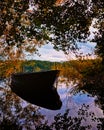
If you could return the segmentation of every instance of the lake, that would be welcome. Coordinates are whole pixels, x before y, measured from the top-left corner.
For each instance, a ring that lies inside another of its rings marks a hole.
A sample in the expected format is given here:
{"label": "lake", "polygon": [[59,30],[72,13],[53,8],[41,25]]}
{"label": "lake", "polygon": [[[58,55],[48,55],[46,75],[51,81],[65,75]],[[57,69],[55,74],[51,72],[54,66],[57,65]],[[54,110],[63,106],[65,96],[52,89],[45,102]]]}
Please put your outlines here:
{"label": "lake", "polygon": [[[59,110],[50,110],[40,107],[39,111],[43,116],[44,114],[46,121],[47,119],[49,126],[54,120],[54,116],[55,116],[59,113],[61,113],[62,116],[66,111],[68,108],[69,110],[69,111],[68,115],[72,118],[76,117],[78,118],[82,118],[81,125],[84,126],[90,125],[92,127],[88,129],[95,130],[97,130],[97,126],[99,122],[97,119],[100,118],[104,118],[104,114],[102,109],[101,108],[101,103],[99,103],[99,99],[98,95],[95,95],[93,96],[87,92],[83,90],[77,91],[77,90],[73,84],[72,82],[68,84],[67,84],[63,82],[62,83],[58,83],[57,89],[61,99],[62,103],[63,103],[61,109]],[[0,89],[3,86],[5,86],[5,83],[3,82],[0,83]],[[26,106],[26,103],[28,102],[24,102],[23,106]],[[2,89],[0,90],[1,92],[2,90]]]}
{"label": "lake", "polygon": [[73,88],[73,83],[71,83],[68,85],[67,85],[64,83],[59,83],[58,86],[58,92],[60,96],[61,100],[63,104],[61,109],[56,111],[54,111],[42,108],[40,110],[41,113],[44,114],[49,123],[50,123],[54,120],[54,116],[59,113],[64,114],[67,109],[69,109],[69,116],[73,117],[77,117],[79,116],[78,113],[80,109],[81,111],[81,108],[84,112],[83,116],[85,117],[85,122],[84,120],[83,125],[89,125],[89,123],[92,127],[91,130],[97,130],[96,126],[98,122],[94,121],[93,120],[91,116],[92,116],[91,114],[95,115],[94,116],[94,118],[104,118],[103,110],[99,107],[99,105],[95,102],[97,98],[97,96],[94,96],[94,97],[90,94],[85,91],[81,91],[75,92]]}

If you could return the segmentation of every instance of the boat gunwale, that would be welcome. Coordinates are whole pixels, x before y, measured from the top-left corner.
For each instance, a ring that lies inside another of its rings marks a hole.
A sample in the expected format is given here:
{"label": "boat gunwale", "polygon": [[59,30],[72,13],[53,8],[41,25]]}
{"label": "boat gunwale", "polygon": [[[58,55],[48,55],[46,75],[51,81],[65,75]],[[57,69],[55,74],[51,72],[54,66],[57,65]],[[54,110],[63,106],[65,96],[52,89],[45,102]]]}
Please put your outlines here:
{"label": "boat gunwale", "polygon": [[57,72],[58,75],[60,71],[61,70],[41,70],[43,71],[35,72],[25,72],[13,73],[12,76],[20,76],[25,75],[38,74],[51,72]]}

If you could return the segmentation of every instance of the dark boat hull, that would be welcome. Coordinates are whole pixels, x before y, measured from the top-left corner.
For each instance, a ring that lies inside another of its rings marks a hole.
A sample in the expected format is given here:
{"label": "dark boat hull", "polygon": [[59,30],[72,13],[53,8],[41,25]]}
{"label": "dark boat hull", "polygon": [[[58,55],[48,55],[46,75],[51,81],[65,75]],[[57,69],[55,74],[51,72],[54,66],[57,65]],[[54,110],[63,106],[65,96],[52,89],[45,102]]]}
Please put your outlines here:
{"label": "dark boat hull", "polygon": [[57,70],[52,70],[48,71],[39,72],[29,73],[21,73],[13,74],[11,77],[12,81],[11,82],[11,87],[12,91],[16,93],[19,96],[25,100],[33,104],[49,109],[56,110],[61,108],[62,103],[59,96],[57,91],[55,87],[54,88],[54,83],[59,74],[59,71]]}

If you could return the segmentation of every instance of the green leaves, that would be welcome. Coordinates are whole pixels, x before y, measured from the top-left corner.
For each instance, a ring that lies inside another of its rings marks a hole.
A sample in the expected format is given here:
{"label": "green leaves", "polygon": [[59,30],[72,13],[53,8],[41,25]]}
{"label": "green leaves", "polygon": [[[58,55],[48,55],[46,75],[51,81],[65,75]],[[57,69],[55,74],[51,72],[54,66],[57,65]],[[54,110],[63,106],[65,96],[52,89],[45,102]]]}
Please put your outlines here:
{"label": "green leaves", "polygon": [[[102,31],[102,27],[101,27],[104,17],[103,18],[104,13],[104,9],[103,7],[104,3],[102,0],[92,1],[85,0],[83,1],[70,1],[64,2],[63,2],[62,6],[61,4],[57,5],[55,0],[53,1],[43,0],[45,1],[39,0],[35,1],[35,0],[32,3],[32,7],[33,9],[30,8],[30,5],[29,0],[9,0],[5,1],[0,1],[0,21],[0,40],[3,36],[5,37],[3,42],[1,43],[5,45],[0,47],[6,52],[6,47],[4,46],[14,46],[8,53],[5,53],[5,57],[7,55],[9,56],[10,51],[13,51],[13,49],[17,43],[18,45],[16,50],[18,50],[18,48],[21,48],[21,54],[26,48],[27,47],[23,45],[25,39],[29,40],[28,41],[33,41],[31,40],[36,39],[38,41],[51,42],[57,50],[61,50],[65,52],[66,54],[70,50],[77,49],[75,45],[77,41],[86,40],[86,38],[90,36],[89,28],[91,25],[94,18],[98,19],[97,26],[99,30],[99,35],[102,35],[100,28]],[[34,43],[33,49],[36,45]],[[51,38],[50,35],[54,35]],[[31,42],[27,43],[31,45]]]}

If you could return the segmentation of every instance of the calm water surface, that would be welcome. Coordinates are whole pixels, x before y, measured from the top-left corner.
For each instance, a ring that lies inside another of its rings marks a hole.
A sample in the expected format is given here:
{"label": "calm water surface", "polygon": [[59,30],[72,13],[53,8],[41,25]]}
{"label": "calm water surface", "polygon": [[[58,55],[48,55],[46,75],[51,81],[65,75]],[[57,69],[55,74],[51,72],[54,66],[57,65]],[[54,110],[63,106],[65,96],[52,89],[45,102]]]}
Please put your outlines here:
{"label": "calm water surface", "polygon": [[[74,88],[72,83],[71,83],[68,85],[67,85],[64,83],[59,83],[57,89],[58,87],[58,92],[60,96],[61,100],[63,104],[60,110],[50,110],[43,108],[38,109],[43,116],[44,114],[46,121],[47,119],[49,124],[53,122],[54,120],[54,116],[58,114],[59,113],[64,114],[67,109],[69,109],[69,116],[74,117],[79,117],[78,111],[82,109],[87,113],[85,116],[86,120],[81,123],[84,125],[91,124],[92,126],[91,130],[97,130],[96,126],[98,122],[92,120],[91,115],[92,114],[95,116],[93,117],[100,118],[104,118],[103,110],[100,107],[96,102],[97,96],[94,96],[94,97],[90,95],[90,94],[85,91],[81,91],[74,93],[76,92],[71,90]],[[0,86],[0,87],[4,85],[3,84],[1,81]]]}
{"label": "calm water surface", "polygon": [[88,115],[94,114],[94,117],[100,118],[104,118],[103,109],[102,111],[98,105],[97,105],[95,101],[97,98],[97,96],[92,97],[91,95],[84,91],[79,91],[81,92],[75,93],[73,95],[72,88],[73,90],[73,86],[72,84],[66,85],[64,83],[60,83],[58,86],[58,92],[63,103],[63,104],[60,110],[57,110],[55,111],[42,108],[41,107],[40,111],[44,116],[45,114],[45,116],[49,123],[53,122],[54,118],[55,115],[59,113],[64,114],[67,109],[69,109],[69,116],[74,117],[78,117],[78,112],[80,108],[81,110],[81,108],[86,111],[87,114],[85,118],[86,118],[85,122],[82,123],[85,124],[89,124],[87,125],[91,124],[92,125],[92,129],[90,130],[96,130],[97,121],[96,123],[96,121],[92,121],[92,118]]}

